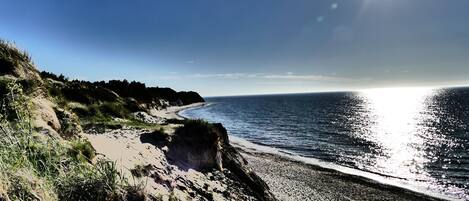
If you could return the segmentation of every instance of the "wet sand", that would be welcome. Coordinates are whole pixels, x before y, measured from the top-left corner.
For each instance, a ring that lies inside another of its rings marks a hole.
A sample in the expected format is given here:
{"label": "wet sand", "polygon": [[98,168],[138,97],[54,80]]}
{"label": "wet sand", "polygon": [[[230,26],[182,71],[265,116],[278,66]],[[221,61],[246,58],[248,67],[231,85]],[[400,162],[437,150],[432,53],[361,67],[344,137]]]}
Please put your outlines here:
{"label": "wet sand", "polygon": [[416,200],[442,200],[437,198],[432,197],[401,188],[382,184],[372,180],[353,175],[349,175],[336,171],[302,163],[271,154],[261,153],[249,153],[240,149],[240,151],[246,159],[251,167],[269,186],[274,195],[280,200],[362,200],[407,200],[411,201]]}

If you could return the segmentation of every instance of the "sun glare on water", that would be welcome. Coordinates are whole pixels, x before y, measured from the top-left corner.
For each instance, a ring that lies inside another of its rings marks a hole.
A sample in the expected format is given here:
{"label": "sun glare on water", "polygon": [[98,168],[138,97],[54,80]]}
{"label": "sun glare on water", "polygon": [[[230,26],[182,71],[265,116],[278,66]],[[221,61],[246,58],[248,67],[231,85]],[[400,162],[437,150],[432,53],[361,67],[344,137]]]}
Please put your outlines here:
{"label": "sun glare on water", "polygon": [[360,93],[365,103],[365,108],[368,114],[367,117],[370,122],[370,133],[366,133],[363,137],[377,145],[380,150],[381,157],[376,158],[375,165],[378,168],[387,170],[389,174],[405,178],[409,176],[411,178],[419,177],[424,178],[423,166],[426,161],[424,150],[421,149],[425,141],[418,133],[419,125],[425,117],[421,115],[424,112],[426,99],[432,94],[432,89],[428,88],[387,88],[381,89],[364,90]]}

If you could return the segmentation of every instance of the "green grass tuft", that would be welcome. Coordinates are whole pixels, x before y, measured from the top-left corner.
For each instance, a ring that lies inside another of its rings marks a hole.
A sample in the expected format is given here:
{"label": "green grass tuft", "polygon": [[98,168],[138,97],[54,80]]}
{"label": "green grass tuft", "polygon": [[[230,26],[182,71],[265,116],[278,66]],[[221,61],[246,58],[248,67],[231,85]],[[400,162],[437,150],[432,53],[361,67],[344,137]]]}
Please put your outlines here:
{"label": "green grass tuft", "polygon": [[96,155],[96,151],[93,147],[90,142],[84,139],[74,139],[76,140],[71,141],[71,147],[68,153],[72,157],[80,161],[85,162],[90,162]]}

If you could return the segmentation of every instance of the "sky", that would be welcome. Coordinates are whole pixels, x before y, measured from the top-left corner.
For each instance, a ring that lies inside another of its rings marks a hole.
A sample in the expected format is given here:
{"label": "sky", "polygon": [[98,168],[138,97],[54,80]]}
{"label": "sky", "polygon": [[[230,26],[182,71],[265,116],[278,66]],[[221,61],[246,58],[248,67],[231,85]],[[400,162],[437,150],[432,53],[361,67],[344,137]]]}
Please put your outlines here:
{"label": "sky", "polygon": [[469,85],[469,0],[256,0],[201,0],[193,1],[171,0],[138,0],[130,1],[110,0],[52,1],[0,0],[0,38],[15,42],[20,48],[28,51],[39,69],[65,75],[74,79],[95,80],[123,79],[143,81],[150,86],[170,87],[179,90],[191,90],[199,92],[204,96],[358,90],[367,88],[417,86],[452,86]]}

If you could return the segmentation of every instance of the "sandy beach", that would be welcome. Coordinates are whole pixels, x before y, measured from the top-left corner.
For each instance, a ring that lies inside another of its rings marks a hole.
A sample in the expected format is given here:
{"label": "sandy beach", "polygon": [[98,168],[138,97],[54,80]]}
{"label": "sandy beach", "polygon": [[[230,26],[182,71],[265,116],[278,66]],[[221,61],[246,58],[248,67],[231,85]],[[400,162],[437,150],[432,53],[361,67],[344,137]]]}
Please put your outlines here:
{"label": "sandy beach", "polygon": [[168,107],[164,109],[158,110],[156,109],[152,109],[150,112],[151,115],[159,117],[166,119],[184,119],[184,117],[183,117],[178,114],[180,111],[192,108],[202,107],[208,103],[194,103],[192,104],[181,106],[174,106]]}

